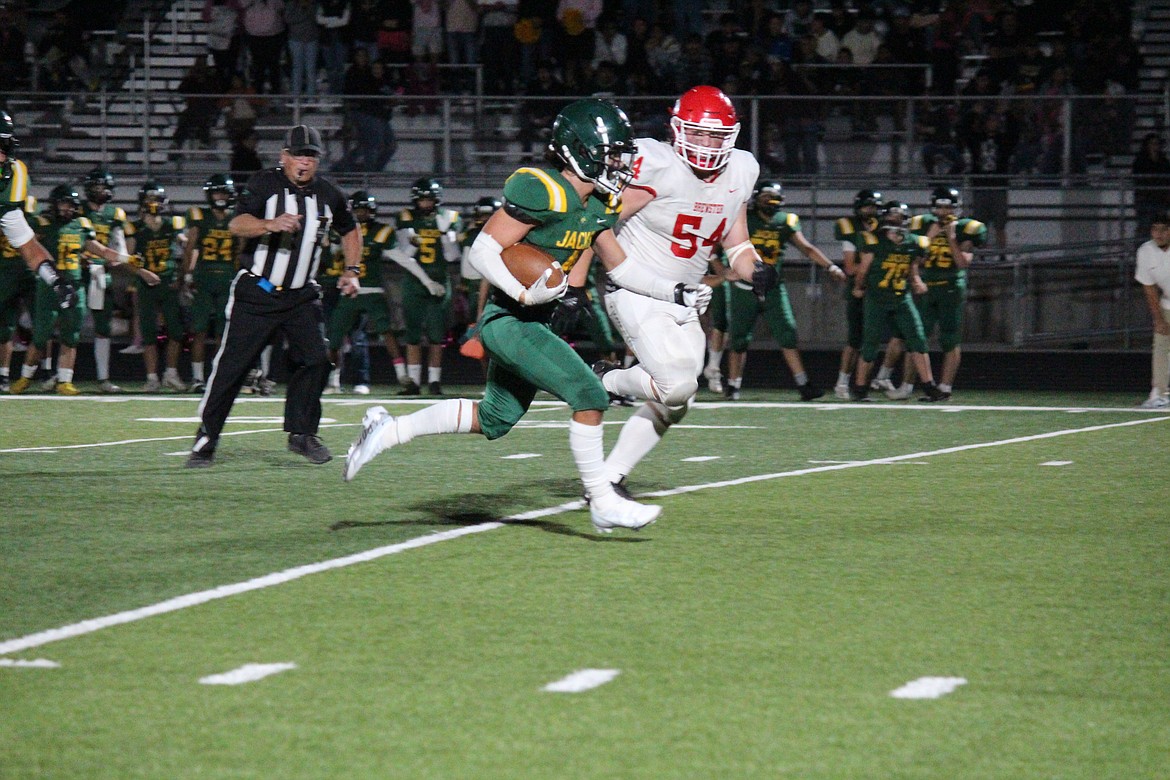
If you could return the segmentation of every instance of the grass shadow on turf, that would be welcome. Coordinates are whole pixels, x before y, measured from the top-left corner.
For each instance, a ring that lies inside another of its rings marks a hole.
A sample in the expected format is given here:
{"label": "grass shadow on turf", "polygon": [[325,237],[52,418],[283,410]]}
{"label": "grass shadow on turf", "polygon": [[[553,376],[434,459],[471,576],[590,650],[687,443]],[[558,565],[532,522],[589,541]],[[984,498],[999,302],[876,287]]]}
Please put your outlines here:
{"label": "grass shadow on turf", "polygon": [[[583,532],[573,525],[549,519],[504,520],[511,513],[504,507],[514,507],[518,504],[537,504],[546,500],[549,494],[564,493],[573,498],[579,497],[579,483],[575,480],[555,480],[531,483],[531,490],[511,488],[505,493],[487,494],[481,493],[448,495],[432,500],[417,502],[406,508],[410,511],[424,514],[428,517],[396,520],[359,521],[349,520],[338,521],[329,526],[329,531],[340,531],[358,528],[418,526],[423,527],[445,526],[462,527],[491,522],[502,522],[508,525],[531,527],[550,533],[586,539],[628,542],[640,542],[648,540]],[[463,508],[473,504],[477,509],[470,511]]]}

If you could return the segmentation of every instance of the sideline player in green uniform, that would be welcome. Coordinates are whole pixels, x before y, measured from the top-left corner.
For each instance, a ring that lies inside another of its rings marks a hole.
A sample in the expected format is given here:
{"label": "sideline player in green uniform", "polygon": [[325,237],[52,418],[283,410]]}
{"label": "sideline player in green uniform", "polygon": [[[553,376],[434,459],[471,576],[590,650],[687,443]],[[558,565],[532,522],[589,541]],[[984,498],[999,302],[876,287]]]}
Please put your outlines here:
{"label": "sideline player in green uniform", "polygon": [[[883,196],[878,190],[862,189],[854,196],[852,216],[842,217],[835,222],[834,235],[837,240],[842,242],[842,264],[848,280],[856,281],[858,253],[864,244],[864,233],[878,229],[877,215]],[[853,295],[854,284],[845,284],[845,302],[847,339],[841,355],[838,378],[834,390],[837,397],[847,401],[850,397],[850,383],[855,369],[862,340],[863,300]]]}
{"label": "sideline player in green uniform", "polygon": [[205,388],[206,341],[209,331],[217,349],[225,324],[225,313],[232,282],[237,271],[238,243],[228,228],[237,198],[237,191],[233,178],[225,174],[214,174],[206,180],[202,188],[209,207],[193,207],[188,210],[183,262],[183,286],[192,296],[191,321],[194,334],[191,346],[193,380],[190,390],[201,394]]}
{"label": "sideline player in green uniform", "polygon": [[868,401],[869,374],[880,347],[882,337],[887,329],[904,340],[923,381],[925,394],[920,400],[932,402],[946,400],[946,395],[933,382],[921,320],[908,289],[924,289],[918,270],[918,264],[928,251],[930,242],[926,237],[909,232],[905,226],[910,217],[909,206],[902,202],[890,199],[881,206],[880,223],[876,231],[864,233],[859,262],[853,288],[853,296],[864,300],[863,315],[863,335],[859,359],[850,396],[853,401]]}
{"label": "sideline player in green uniform", "polygon": [[[188,389],[179,376],[177,366],[184,333],[178,289],[181,279],[177,273],[178,265],[172,248],[175,243],[185,239],[185,218],[170,213],[170,204],[164,188],[156,182],[147,180],[139,190],[139,219],[132,222],[128,229],[128,246],[138,257],[143,267],[161,278],[161,284],[149,286],[139,280],[137,289],[139,322],[144,342],[143,354],[147,377],[142,389],[146,392],[156,392],[163,386],[183,393]],[[158,315],[161,310],[168,336],[165,371],[161,384],[158,375]]]}
{"label": "sideline player in green uniform", "polygon": [[[68,310],[77,304],[77,296],[70,274],[57,274],[55,261],[49,251],[37,238],[25,213],[30,204],[28,170],[24,163],[15,157],[19,143],[11,116],[6,111],[0,110],[0,230],[6,243],[24,262],[27,268],[50,287],[56,296],[55,305],[62,310]],[[19,274],[13,277],[19,285]]]}
{"label": "sideline player in green uniform", "polygon": [[[109,171],[96,167],[87,173],[83,181],[84,200],[81,214],[89,219],[94,228],[97,242],[120,253],[126,253],[125,228],[128,219],[125,210],[111,203],[115,193],[115,179]],[[93,318],[94,332],[93,346],[96,372],[101,392],[116,393],[122,390],[110,380],[111,323],[114,304],[111,286],[112,280],[98,256],[86,256],[89,279],[87,302]]]}
{"label": "sideline player in green uniform", "polygon": [[[920,313],[925,335],[929,339],[937,324],[939,341],[943,354],[939,387],[944,393],[951,394],[961,359],[961,342],[964,310],[967,292],[967,271],[973,259],[973,249],[986,245],[988,236],[987,225],[975,219],[961,216],[961,197],[957,188],[936,187],[930,198],[930,213],[916,215],[911,221],[909,229],[930,239],[930,250],[919,274],[927,287],[924,293],[915,295],[915,304]],[[913,363],[905,361],[902,385],[887,392],[888,397],[895,400],[907,398],[912,394],[915,375]]]}
{"label": "sideline player in green uniform", "polygon": [[749,282],[738,281],[731,284],[728,299],[729,344],[728,373],[725,383],[725,395],[732,400],[738,399],[748,347],[751,342],[757,319],[763,316],[773,336],[780,346],[785,361],[794,377],[802,401],[811,401],[824,395],[824,391],[809,382],[797,345],[796,324],[783,276],[782,265],[784,249],[790,244],[794,246],[811,261],[829,272],[830,278],[842,283],[846,275],[803,235],[798,214],[779,210],[784,201],[781,185],[776,181],[761,180],[756,185],[747,215],[747,225],[751,241],[764,263],[776,267],[775,283],[765,292],[763,299],[758,298]]}
{"label": "sideline player in green uniform", "polygon": [[[32,314],[36,278],[17,249],[13,247],[4,234],[0,232],[0,392],[8,392],[10,388],[10,365],[13,352],[13,336],[23,308]],[[37,208],[37,200],[29,195],[25,200],[24,214],[29,221],[34,220]]]}
{"label": "sideline player in green uniform", "polygon": [[[331,360],[336,367],[331,371],[325,392],[339,392],[341,380],[341,348],[345,338],[359,323],[364,315],[372,332],[382,337],[392,360],[400,357],[397,341],[391,327],[391,318],[387,300],[383,293],[383,274],[387,262],[383,255],[394,246],[394,226],[375,220],[377,204],[375,198],[365,191],[358,190],[351,195],[349,203],[362,237],[362,253],[358,272],[361,288],[356,296],[338,296],[329,314],[327,331]],[[340,254],[334,257],[340,260],[344,269],[344,256]]]}
{"label": "sideline player in green uniform", "polygon": [[547,324],[550,313],[568,286],[568,278],[549,288],[552,268],[526,288],[509,273],[500,255],[505,248],[524,241],[542,249],[569,271],[587,248],[593,247],[617,284],[650,297],[695,305],[710,300],[694,285],[669,283],[627,261],[611,229],[620,215],[620,193],[632,177],[631,165],[636,151],[628,118],[619,108],[606,101],[592,97],[563,107],[552,127],[547,166],[519,168],[505,183],[504,206],[489,219],[472,248],[471,261],[493,287],[491,300],[485,307],[479,330],[491,362],[483,401],[451,399],[403,417],[389,416],[383,407],[367,410],[361,435],[348,452],[344,476],[347,481],[380,452],[422,435],[446,433],[479,433],[492,440],[506,434],[526,412],[537,391],[542,389],[565,401],[573,411],[569,428],[570,448],[588,497],[592,523],[597,530],[607,533],[617,526],[635,530],[655,521],[662,507],[639,504],[620,494],[605,473],[601,422],[610,397],[597,376]]}
{"label": "sideline player in green uniform", "polygon": [[[55,329],[60,342],[56,391],[59,395],[79,395],[80,391],[73,382],[77,348],[84,316],[86,292],[80,284],[82,279],[83,253],[103,259],[111,269],[128,267],[133,258],[96,242],[94,227],[87,217],[81,216],[82,197],[69,185],[59,185],[50,192],[47,213],[37,218],[37,233],[42,244],[53,249],[57,274],[68,276],[77,290],[78,304],[64,309],[56,305],[58,298],[51,286],[42,279],[38,281],[35,295],[33,341],[26,354],[20,378],[12,383],[10,393],[17,394],[25,392],[31,383],[41,356],[45,353]],[[139,275],[145,284],[158,284],[158,278],[151,273]]]}
{"label": "sideline player in green uniform", "polygon": [[[428,391],[435,395],[441,394],[441,364],[447,318],[451,302],[450,280],[452,265],[460,262],[462,255],[457,238],[462,229],[462,220],[458,210],[441,208],[443,191],[442,185],[432,177],[416,180],[411,189],[412,207],[402,211],[397,218],[398,246],[389,256],[411,273],[402,283],[402,301],[405,325],[403,340],[406,345],[407,380],[399,395],[419,395],[422,382],[422,341],[427,340]],[[458,265],[453,269],[457,276]]]}

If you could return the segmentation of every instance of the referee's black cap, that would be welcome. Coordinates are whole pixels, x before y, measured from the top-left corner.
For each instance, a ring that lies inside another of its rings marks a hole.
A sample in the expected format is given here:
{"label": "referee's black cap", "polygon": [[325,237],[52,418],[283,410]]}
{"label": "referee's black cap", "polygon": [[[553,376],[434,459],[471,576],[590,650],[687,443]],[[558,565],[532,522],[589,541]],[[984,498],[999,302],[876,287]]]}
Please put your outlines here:
{"label": "referee's black cap", "polygon": [[301,124],[291,128],[286,135],[284,146],[292,155],[299,156],[314,154],[318,156],[322,154],[323,146],[321,136],[318,130],[310,126]]}

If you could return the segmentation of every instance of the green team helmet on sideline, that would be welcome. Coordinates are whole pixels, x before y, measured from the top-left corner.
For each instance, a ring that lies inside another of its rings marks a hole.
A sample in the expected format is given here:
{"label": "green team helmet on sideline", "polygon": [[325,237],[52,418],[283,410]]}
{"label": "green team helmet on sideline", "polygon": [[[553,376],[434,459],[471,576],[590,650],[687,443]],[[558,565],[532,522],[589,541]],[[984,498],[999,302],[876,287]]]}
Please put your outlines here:
{"label": "green team helmet on sideline", "polygon": [[2,152],[11,158],[14,154],[16,149],[19,145],[19,140],[15,135],[15,127],[12,118],[6,111],[0,110],[0,152]]}
{"label": "green team helmet on sideline", "polygon": [[368,217],[371,218],[376,215],[378,206],[376,198],[371,194],[364,190],[359,190],[352,193],[349,199],[349,206],[351,211],[355,212],[359,209],[364,209],[368,211]]}
{"label": "green team helmet on sideline", "polygon": [[580,178],[590,181],[598,191],[614,195],[618,195],[633,178],[632,165],[636,150],[631,124],[625,112],[613,103],[599,98],[588,98],[571,103],[563,108],[554,121],[548,151],[564,165],[572,169]]}
{"label": "green team helmet on sideline", "polygon": [[86,199],[91,202],[103,205],[113,199],[116,181],[110,171],[97,167],[90,170],[85,176],[82,183]]}
{"label": "green team helmet on sideline", "polygon": [[[882,204],[882,196],[881,192],[870,189],[861,189],[855,196],[853,202],[853,210],[856,216],[872,216],[876,215]],[[863,209],[873,209],[867,214],[863,214]]]}
{"label": "green team helmet on sideline", "polygon": [[434,201],[434,205],[437,206],[442,203],[443,191],[443,187],[437,179],[429,177],[425,177],[419,179],[414,182],[411,188],[411,201],[417,208],[420,201],[426,199],[430,199]]}
{"label": "green team helmet on sideline", "polygon": [[[73,186],[66,184],[59,184],[52,189],[48,197],[48,202],[50,206],[50,214],[53,219],[62,222],[67,222],[73,219],[80,210],[82,202],[81,196]],[[68,206],[66,212],[62,213],[62,206]]]}
{"label": "green team helmet on sideline", "polygon": [[770,217],[777,213],[784,201],[782,186],[777,180],[760,180],[756,185],[753,191],[753,201],[757,209],[763,214]]}
{"label": "green team helmet on sideline", "polygon": [[211,175],[203,185],[203,191],[208,203],[212,208],[221,209],[229,209],[235,206],[237,199],[237,192],[234,180],[230,175],[220,173]]}

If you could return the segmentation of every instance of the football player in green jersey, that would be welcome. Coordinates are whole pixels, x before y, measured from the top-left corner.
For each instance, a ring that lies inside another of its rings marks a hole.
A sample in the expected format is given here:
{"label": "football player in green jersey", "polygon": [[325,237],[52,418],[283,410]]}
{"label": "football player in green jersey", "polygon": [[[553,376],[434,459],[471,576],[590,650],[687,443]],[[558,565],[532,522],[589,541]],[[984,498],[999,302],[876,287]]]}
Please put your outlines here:
{"label": "football player in green jersey", "polygon": [[[401,360],[398,344],[393,332],[388,302],[383,293],[383,274],[387,263],[384,256],[394,246],[395,230],[393,226],[376,220],[377,201],[369,192],[358,190],[351,195],[349,203],[362,237],[362,253],[358,272],[361,288],[356,296],[339,296],[329,314],[327,331],[331,361],[336,367],[331,371],[325,392],[339,392],[341,379],[341,349],[343,341],[365,318],[372,332],[382,337],[392,360]],[[344,264],[344,256],[338,255]]]}
{"label": "football player in green jersey", "polygon": [[[79,299],[78,304],[64,309],[57,306],[57,294],[43,278],[38,281],[33,312],[34,316],[33,342],[27,351],[20,378],[12,383],[10,393],[17,394],[25,392],[31,383],[40,358],[46,351],[55,329],[60,342],[56,391],[59,395],[76,395],[80,393],[73,381],[76,351],[85,309],[85,289],[80,285],[85,255],[104,260],[111,269],[130,269],[135,258],[107,247],[96,241],[93,224],[81,214],[82,198],[70,185],[58,185],[49,194],[47,213],[37,218],[37,233],[42,244],[53,249],[57,274],[70,277]],[[145,284],[158,284],[158,278],[151,273],[137,272]]]}
{"label": "football player in green jersey", "polygon": [[[0,392],[8,392],[10,384],[10,366],[13,349],[12,339],[22,311],[32,312],[36,278],[17,249],[13,247],[4,234],[0,232]],[[27,220],[35,220],[37,200],[29,195],[26,199],[25,214]]]}
{"label": "football player in green jersey", "polygon": [[441,394],[441,359],[447,319],[451,301],[449,286],[450,277],[457,274],[462,255],[457,238],[462,229],[462,219],[457,209],[441,208],[443,187],[437,180],[429,177],[416,180],[411,189],[411,207],[402,211],[397,218],[398,245],[388,256],[411,273],[402,283],[402,298],[405,327],[403,340],[406,345],[407,382],[399,395],[419,395],[422,382],[422,341],[427,340],[428,391],[432,394]]}
{"label": "football player in green jersey", "polygon": [[233,178],[226,174],[214,174],[202,185],[208,208],[194,207],[188,210],[183,262],[182,286],[192,296],[191,319],[194,336],[191,347],[193,381],[190,390],[201,394],[205,388],[206,341],[209,333],[217,349],[225,324],[225,313],[232,281],[237,271],[238,243],[228,228],[237,198],[237,190]]}
{"label": "football player in green jersey", "polygon": [[[864,232],[876,230],[878,225],[877,214],[882,201],[882,193],[873,189],[861,189],[854,197],[852,215],[838,219],[834,226],[834,237],[841,242],[843,267],[848,279],[856,281],[858,252],[864,241]],[[836,397],[849,400],[851,379],[855,369],[862,339],[863,301],[853,295],[854,284],[846,284],[845,297],[847,340],[841,355],[838,378],[834,389]]]}
{"label": "football player in green jersey", "polygon": [[71,308],[77,303],[77,295],[71,275],[57,273],[55,260],[50,252],[37,238],[24,213],[29,195],[29,177],[26,165],[15,156],[19,143],[11,116],[6,111],[0,110],[0,230],[11,247],[15,249],[30,270],[51,287],[56,296],[56,306],[63,310]]}
{"label": "football player in green jersey", "polygon": [[[967,287],[967,271],[973,259],[973,249],[986,245],[988,236],[987,225],[975,219],[961,216],[962,201],[959,191],[953,187],[939,186],[931,193],[929,213],[915,215],[910,224],[911,230],[930,239],[930,248],[921,270],[921,277],[926,286],[925,292],[915,294],[914,300],[922,319],[924,332],[929,339],[937,324],[939,341],[943,354],[939,389],[950,395],[961,359],[961,339]],[[913,362],[906,361],[902,384],[887,391],[889,397],[896,400],[907,398],[912,394],[916,374]]]}
{"label": "football player in green jersey", "polygon": [[[82,213],[93,225],[98,242],[120,253],[126,253],[125,226],[128,220],[125,210],[110,203],[115,193],[115,180],[110,172],[99,167],[88,171],[82,183],[84,198]],[[86,257],[89,277],[87,302],[93,317],[94,329],[94,354],[97,378],[102,392],[111,393],[120,392],[121,388],[111,382],[109,372],[111,341],[111,324],[114,305],[110,276],[96,256]]]}
{"label": "football player in green jersey", "polygon": [[[178,362],[184,331],[180,307],[178,262],[173,251],[174,244],[185,241],[185,218],[170,213],[170,203],[164,188],[156,182],[147,180],[139,190],[139,218],[130,224],[128,230],[128,247],[137,255],[142,266],[162,279],[160,284],[150,287],[140,280],[137,289],[137,299],[139,322],[144,342],[143,355],[147,378],[142,388],[144,392],[155,392],[163,386],[181,392],[188,390],[178,374]],[[161,384],[158,375],[158,316],[161,311],[168,335],[165,372]]]}
{"label": "football player in green jersey", "polygon": [[920,317],[909,293],[910,289],[924,290],[925,286],[919,276],[919,265],[929,248],[929,238],[909,232],[906,227],[910,214],[908,204],[890,199],[881,206],[878,228],[873,232],[865,232],[859,254],[859,263],[853,287],[853,296],[863,300],[863,335],[859,359],[850,396],[853,401],[868,401],[869,373],[878,353],[882,337],[887,329],[904,340],[920,376],[924,378],[925,395],[919,400],[932,402],[946,400],[946,395],[934,384]]}
{"label": "football player in green jersey", "polygon": [[728,374],[725,383],[725,394],[732,399],[738,398],[748,349],[757,319],[763,315],[773,336],[780,345],[784,359],[793,375],[802,401],[810,401],[822,396],[825,392],[809,382],[797,345],[796,325],[781,269],[784,249],[790,243],[814,263],[828,271],[831,279],[843,282],[846,274],[803,235],[798,214],[781,210],[784,200],[781,185],[776,181],[760,180],[755,187],[747,215],[747,224],[751,242],[765,264],[774,266],[777,272],[774,283],[760,299],[750,283],[740,281],[732,283],[728,300],[729,341]]}
{"label": "football player in green jersey", "polygon": [[504,184],[504,206],[489,218],[471,250],[470,260],[494,288],[480,323],[480,334],[491,361],[483,401],[451,399],[403,417],[392,417],[381,406],[367,410],[361,435],[348,452],[344,476],[347,481],[380,452],[422,435],[446,433],[479,433],[492,440],[506,434],[526,412],[537,391],[542,389],[565,401],[573,411],[569,429],[570,449],[587,493],[593,526],[604,533],[618,527],[637,529],[655,521],[662,507],[639,504],[619,494],[605,472],[601,422],[610,397],[595,373],[546,325],[552,310],[568,286],[567,276],[551,287],[552,267],[527,287],[510,274],[500,255],[505,248],[524,241],[543,250],[569,272],[585,250],[593,247],[616,283],[650,297],[696,305],[703,294],[695,285],[667,282],[627,262],[611,230],[621,211],[620,194],[631,178],[635,146],[629,121],[622,109],[602,99],[592,98],[573,102],[560,111],[551,132],[548,166],[520,168]]}

